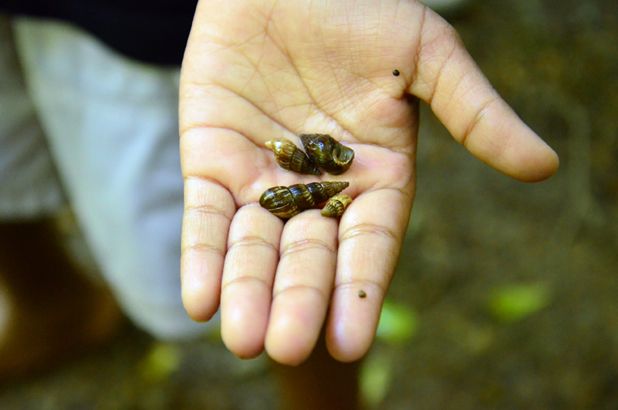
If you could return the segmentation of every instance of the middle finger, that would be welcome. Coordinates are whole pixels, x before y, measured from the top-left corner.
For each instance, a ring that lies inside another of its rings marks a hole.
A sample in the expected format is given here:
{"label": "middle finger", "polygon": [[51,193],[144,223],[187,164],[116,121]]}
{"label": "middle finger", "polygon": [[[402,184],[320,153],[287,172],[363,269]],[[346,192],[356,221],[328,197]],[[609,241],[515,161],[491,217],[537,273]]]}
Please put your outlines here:
{"label": "middle finger", "polygon": [[319,210],[311,210],[298,215],[288,221],[283,230],[280,248],[281,255],[275,278],[271,311],[265,342],[265,348],[273,359],[284,364],[294,365],[298,364],[308,357],[316,343],[324,321],[333,285],[336,262],[337,220],[321,216]]}

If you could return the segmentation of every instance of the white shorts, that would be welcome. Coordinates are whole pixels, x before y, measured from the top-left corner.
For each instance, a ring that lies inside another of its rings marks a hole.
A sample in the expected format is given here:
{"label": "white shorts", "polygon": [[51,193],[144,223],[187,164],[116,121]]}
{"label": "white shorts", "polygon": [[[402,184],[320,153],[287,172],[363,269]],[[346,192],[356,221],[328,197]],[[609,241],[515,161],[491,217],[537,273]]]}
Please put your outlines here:
{"label": "white shorts", "polygon": [[63,205],[65,192],[90,248],[104,276],[127,314],[136,324],[159,338],[178,339],[204,333],[205,327],[191,321],[182,307],[179,281],[180,233],[182,210],[182,180],[179,161],[177,112],[179,71],[136,63],[120,56],[83,31],[61,23],[20,18],[11,20],[0,15],[0,180],[0,218],[28,218],[56,212]]}

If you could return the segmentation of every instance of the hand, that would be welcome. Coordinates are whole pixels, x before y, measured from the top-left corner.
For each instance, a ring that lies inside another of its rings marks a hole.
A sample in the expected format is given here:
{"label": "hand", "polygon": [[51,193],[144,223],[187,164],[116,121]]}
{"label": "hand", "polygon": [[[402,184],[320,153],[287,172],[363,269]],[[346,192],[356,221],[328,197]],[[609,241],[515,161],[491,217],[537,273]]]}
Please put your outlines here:
{"label": "hand", "polygon": [[[334,2],[301,0],[208,0],[199,3],[183,64],[180,93],[181,156],[185,181],[185,213],[183,227],[182,284],[184,305],[195,320],[208,320],[221,304],[222,338],[229,349],[240,357],[255,357],[265,348],[272,358],[284,364],[297,364],[309,357],[327,317],[326,340],[329,351],[338,361],[353,361],[365,355],[373,340],[381,306],[391,278],[406,228],[414,195],[414,162],[418,121],[418,97],[428,103],[456,140],[481,160],[512,177],[526,181],[542,180],[554,173],[558,165],[557,155],[516,116],[488,83],[465,50],[453,29],[440,17],[416,1],[378,0],[342,0]],[[263,143],[275,137],[286,137],[298,143],[297,133],[329,133],[355,150],[355,160],[349,171],[337,177],[323,175],[322,180],[350,180],[349,192],[355,199],[339,222],[321,216],[317,210],[304,212],[285,223],[255,204],[263,191],[269,187],[317,180],[281,169]],[[360,289],[366,291],[366,299],[357,296]]]}

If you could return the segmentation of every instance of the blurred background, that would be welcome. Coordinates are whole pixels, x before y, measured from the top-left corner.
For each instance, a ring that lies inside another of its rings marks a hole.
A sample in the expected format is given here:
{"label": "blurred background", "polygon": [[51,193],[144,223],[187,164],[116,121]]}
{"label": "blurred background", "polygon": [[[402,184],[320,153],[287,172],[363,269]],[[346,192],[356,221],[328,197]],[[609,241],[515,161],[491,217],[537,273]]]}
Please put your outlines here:
{"label": "blurred background", "polygon": [[[531,185],[514,182],[469,157],[465,150],[454,142],[424,106],[419,141],[417,197],[403,252],[379,329],[379,336],[362,369],[362,394],[368,408],[401,409],[474,409],[483,408],[618,409],[618,48],[618,5],[615,0],[551,0],[471,0],[443,14],[459,31],[467,47],[495,87],[529,125],[561,155],[561,169],[547,182]],[[112,343],[95,352],[75,359],[50,372],[0,387],[1,409],[194,409],[271,409],[277,405],[276,387],[264,357],[248,361],[237,360],[223,347],[217,334],[199,342],[179,344],[157,342],[128,325]]]}

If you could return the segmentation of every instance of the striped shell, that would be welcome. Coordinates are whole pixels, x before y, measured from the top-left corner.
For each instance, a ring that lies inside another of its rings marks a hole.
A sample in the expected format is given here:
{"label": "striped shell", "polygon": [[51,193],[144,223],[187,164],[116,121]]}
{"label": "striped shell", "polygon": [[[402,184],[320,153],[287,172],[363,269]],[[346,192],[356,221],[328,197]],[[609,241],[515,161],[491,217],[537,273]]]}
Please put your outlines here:
{"label": "striped shell", "polygon": [[350,167],[354,158],[354,152],[351,148],[344,146],[327,134],[301,134],[300,138],[306,153],[311,160],[315,163],[317,167],[331,174],[336,175],[343,173]]}
{"label": "striped shell", "polygon": [[341,216],[344,212],[348,205],[352,202],[352,198],[345,194],[337,194],[329,199],[328,201],[321,211],[321,214],[326,217],[332,217],[337,218]]}
{"label": "striped shell", "polygon": [[288,219],[305,210],[318,207],[330,198],[345,189],[350,184],[347,182],[330,182],[317,182],[306,184],[296,184],[288,187],[282,186],[271,187],[262,194],[259,201],[261,206],[282,219]]}
{"label": "striped shell", "polygon": [[266,147],[273,151],[277,162],[282,168],[303,174],[321,175],[320,171],[304,152],[300,149],[291,141],[283,138],[269,140],[265,143]]}

